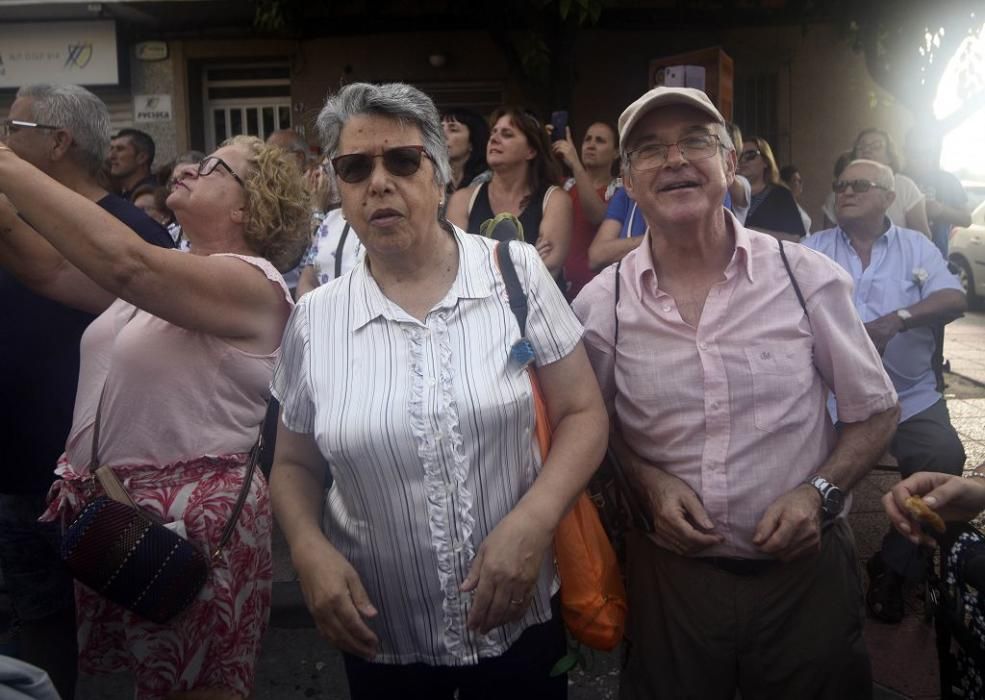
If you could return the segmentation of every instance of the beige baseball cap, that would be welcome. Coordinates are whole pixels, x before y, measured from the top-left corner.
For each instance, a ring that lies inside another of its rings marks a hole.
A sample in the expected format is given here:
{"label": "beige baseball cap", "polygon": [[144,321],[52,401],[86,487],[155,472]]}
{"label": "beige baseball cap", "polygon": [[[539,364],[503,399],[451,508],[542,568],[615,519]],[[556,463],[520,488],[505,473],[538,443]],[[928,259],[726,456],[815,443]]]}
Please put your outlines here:
{"label": "beige baseball cap", "polygon": [[650,111],[659,107],[674,105],[683,105],[692,107],[707,114],[719,123],[724,124],[725,120],[704,91],[695,88],[659,86],[648,91],[624,110],[618,120],[619,138],[622,143],[637,123]]}

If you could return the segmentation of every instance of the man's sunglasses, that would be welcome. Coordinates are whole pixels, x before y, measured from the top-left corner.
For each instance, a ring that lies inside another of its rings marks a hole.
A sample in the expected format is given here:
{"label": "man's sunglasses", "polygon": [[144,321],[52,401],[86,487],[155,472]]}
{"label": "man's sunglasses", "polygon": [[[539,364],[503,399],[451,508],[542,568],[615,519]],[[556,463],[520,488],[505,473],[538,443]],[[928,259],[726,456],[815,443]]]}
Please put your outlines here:
{"label": "man's sunglasses", "polygon": [[870,180],[858,179],[853,180],[837,180],[832,185],[832,190],[836,193],[844,193],[850,186],[854,193],[864,193],[873,188],[881,189],[888,192],[888,188]]}
{"label": "man's sunglasses", "polygon": [[382,158],[384,166],[387,172],[394,176],[407,177],[416,173],[420,167],[422,156],[429,157],[423,145],[410,145],[385,149],[381,154],[373,155],[358,153],[339,156],[331,160],[337,176],[343,181],[350,184],[357,184],[367,179],[372,174],[375,158]]}

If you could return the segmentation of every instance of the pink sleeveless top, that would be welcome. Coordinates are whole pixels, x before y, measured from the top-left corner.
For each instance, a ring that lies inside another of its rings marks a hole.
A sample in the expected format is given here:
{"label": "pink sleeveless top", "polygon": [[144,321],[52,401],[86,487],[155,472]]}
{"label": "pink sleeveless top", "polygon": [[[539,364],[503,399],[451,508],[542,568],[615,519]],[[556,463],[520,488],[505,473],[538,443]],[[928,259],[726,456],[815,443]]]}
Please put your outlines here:
{"label": "pink sleeveless top", "polygon": [[[163,466],[185,460],[246,452],[252,447],[263,419],[274,364],[280,349],[266,355],[249,354],[210,334],[184,329],[139,309],[133,317],[134,305],[119,299],[89,325],[81,340],[80,374],[72,426],[66,449],[68,461],[76,468],[88,467],[98,402],[105,383],[99,443],[99,462],[113,466],[142,464]],[[261,258],[227,254],[255,267],[282,290],[287,303],[293,305],[287,286],[272,264]]]}

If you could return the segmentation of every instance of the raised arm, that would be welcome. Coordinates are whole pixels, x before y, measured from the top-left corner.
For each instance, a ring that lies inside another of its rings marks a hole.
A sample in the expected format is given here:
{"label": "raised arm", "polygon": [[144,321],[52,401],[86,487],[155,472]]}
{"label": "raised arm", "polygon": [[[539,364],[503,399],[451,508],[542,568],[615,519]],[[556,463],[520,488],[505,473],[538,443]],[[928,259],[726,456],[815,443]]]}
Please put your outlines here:
{"label": "raised arm", "polygon": [[267,347],[274,340],[270,322],[271,315],[276,314],[285,321],[290,310],[282,294],[261,274],[243,274],[246,263],[233,258],[190,255],[156,247],[135,236],[127,226],[94,203],[61,185],[4,147],[0,151],[0,189],[11,202],[64,257],[112,296],[122,298],[155,315],[182,327],[232,339],[259,340]]}
{"label": "raised arm", "polygon": [[114,296],[100,287],[69,262],[49,243],[20,217],[6,198],[0,195],[0,266],[7,270],[29,289],[35,293],[76,309],[95,314],[101,313],[112,303]]}

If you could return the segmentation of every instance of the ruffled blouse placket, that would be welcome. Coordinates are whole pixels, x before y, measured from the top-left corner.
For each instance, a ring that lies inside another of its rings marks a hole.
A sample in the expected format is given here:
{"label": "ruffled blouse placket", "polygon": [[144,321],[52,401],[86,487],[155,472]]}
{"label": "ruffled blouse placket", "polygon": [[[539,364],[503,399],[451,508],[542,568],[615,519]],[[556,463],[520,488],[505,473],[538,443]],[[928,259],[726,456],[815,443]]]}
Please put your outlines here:
{"label": "ruffled blouse placket", "polygon": [[452,350],[444,311],[436,311],[428,316],[424,326],[406,324],[404,328],[408,340],[412,390],[410,405],[410,421],[424,473],[427,498],[428,523],[438,566],[438,575],[443,596],[443,638],[447,651],[466,662],[475,662],[474,640],[468,640],[467,618],[470,595],[459,590],[475,555],[475,548],[472,538],[475,523],[473,514],[474,496],[467,486],[469,465],[464,453],[458,411],[453,392]]}

